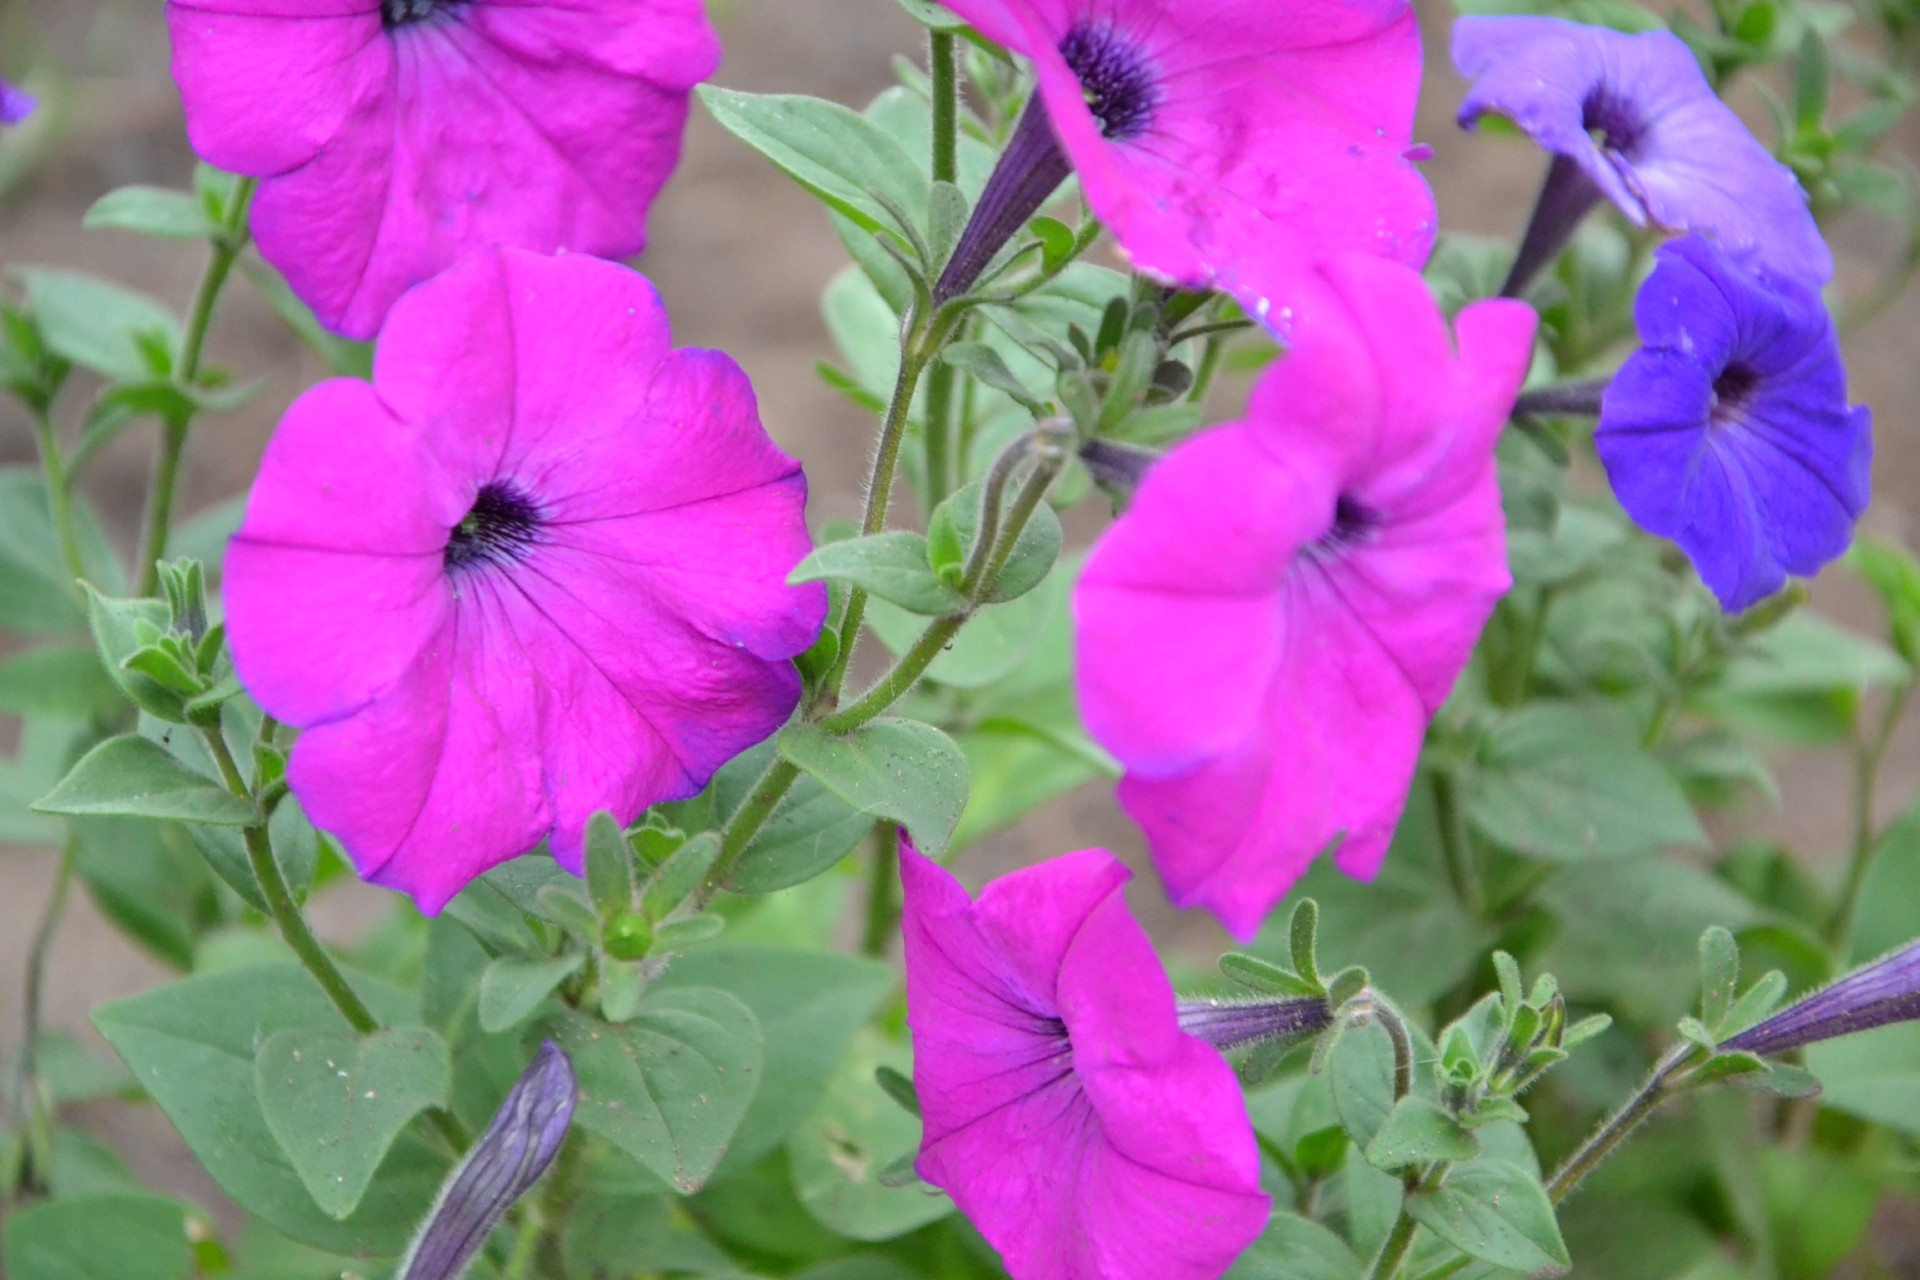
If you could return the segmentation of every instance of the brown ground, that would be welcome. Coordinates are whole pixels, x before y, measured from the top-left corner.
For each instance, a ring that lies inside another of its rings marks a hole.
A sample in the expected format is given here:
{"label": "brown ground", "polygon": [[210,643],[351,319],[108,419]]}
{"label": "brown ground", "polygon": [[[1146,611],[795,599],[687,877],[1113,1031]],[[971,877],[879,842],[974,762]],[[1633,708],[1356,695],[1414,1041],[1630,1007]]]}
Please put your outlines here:
{"label": "brown ground", "polygon": [[[641,265],[665,294],[681,343],[728,348],[754,377],[769,430],[812,476],[815,518],[856,515],[872,425],[814,378],[813,363],[831,353],[815,300],[843,253],[817,204],[697,112],[681,173],[653,215],[653,247]],[[153,0],[0,0],[0,69],[18,75],[29,66],[56,123],[40,164],[11,191],[0,189],[0,268],[39,262],[93,270],[184,307],[201,266],[197,253],[114,232],[81,233],[79,217],[99,194],[131,182],[184,186],[192,168],[166,63],[161,7]],[[916,49],[916,31],[890,0],[714,0],[728,55],[717,81],[736,89],[817,93],[858,105],[888,82],[887,57]],[[248,375],[270,374],[270,388],[241,412],[200,423],[185,476],[184,511],[243,489],[279,411],[324,371],[242,283],[230,291],[214,329],[208,359]],[[1920,402],[1920,290],[1909,289],[1900,303],[1848,342],[1855,397],[1876,408],[1879,453],[1871,528],[1914,544],[1920,449],[1910,407]],[[1541,169],[1537,155],[1515,142],[1476,141],[1457,134],[1450,119],[1460,86],[1444,63],[1444,26],[1429,22],[1432,80],[1422,134],[1438,151],[1427,171],[1439,192],[1444,227],[1511,236],[1523,218]],[[71,910],[55,951],[49,1001],[53,1025],[83,1033],[94,1004],[161,983],[169,975],[106,926],[87,901]],[[24,956],[55,867],[50,851],[0,847],[0,1061],[16,1048]],[[966,855],[974,879],[988,868],[1098,842],[1139,854],[1104,791],[1090,788]],[[1782,768],[1783,810],[1758,820],[1809,851],[1841,848],[1848,834],[1846,761],[1831,753]],[[89,1117],[148,1180],[211,1206],[221,1201],[161,1118],[149,1109],[114,1108]],[[130,538],[151,439],[136,428],[98,466],[96,496],[113,531]],[[1856,290],[1874,279],[1894,249],[1879,227],[1841,229],[1842,283]],[[1910,716],[1893,752],[1882,797],[1890,814],[1920,787],[1920,720]],[[329,932],[349,935],[374,909],[373,891],[352,888],[329,896],[319,911]],[[1819,587],[1823,607],[1868,629],[1879,623],[1865,592],[1834,574]],[[0,463],[32,460],[29,424],[12,403],[0,403]],[[1156,928],[1211,941],[1208,928],[1144,901]],[[1920,125],[1908,120],[1907,154],[1920,158]]]}

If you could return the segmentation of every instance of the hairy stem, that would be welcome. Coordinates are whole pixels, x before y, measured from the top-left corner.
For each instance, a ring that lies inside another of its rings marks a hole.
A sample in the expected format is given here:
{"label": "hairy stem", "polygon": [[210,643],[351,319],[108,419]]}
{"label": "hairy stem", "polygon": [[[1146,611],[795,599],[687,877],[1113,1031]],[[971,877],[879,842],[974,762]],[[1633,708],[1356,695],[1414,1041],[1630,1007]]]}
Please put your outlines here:
{"label": "hairy stem", "polygon": [[[281,937],[347,1023],[361,1036],[383,1030],[382,1024],[352,986],[308,926],[272,850],[264,823],[243,828],[243,838],[252,872]],[[251,793],[218,726],[201,726],[199,732],[231,794],[251,800]],[[432,1108],[424,1114],[456,1152],[465,1151],[471,1140],[458,1118],[444,1108]]]}
{"label": "hairy stem", "polygon": [[1557,1204],[1573,1191],[1585,1177],[1622,1144],[1645,1119],[1675,1092],[1669,1085],[1669,1078],[1695,1048],[1690,1043],[1677,1046],[1657,1062],[1641,1087],[1623,1106],[1610,1116],[1572,1153],[1554,1171],[1545,1184],[1550,1199]]}
{"label": "hairy stem", "polygon": [[68,586],[78,594],[76,584],[87,576],[75,529],[71,499],[71,483],[50,417],[43,408],[34,414],[34,427],[43,470],[50,515],[70,581]]}
{"label": "hairy stem", "polygon": [[1854,800],[1855,817],[1853,846],[1842,892],[1826,928],[1826,939],[1835,955],[1844,960],[1850,950],[1855,923],[1867,880],[1883,841],[1875,816],[1879,775],[1882,763],[1913,689],[1910,683],[1891,695],[1881,721],[1871,737],[1856,744],[1856,770]]}
{"label": "hairy stem", "polygon": [[[205,341],[219,296],[235,262],[248,244],[247,217],[256,180],[247,178],[238,185],[226,219],[213,240],[211,256],[200,281],[174,363],[173,376],[177,384],[191,388],[198,377]],[[148,494],[137,594],[150,595],[158,584],[158,563],[165,558],[181,461],[191,424],[191,414],[181,414],[165,418]]]}
{"label": "hairy stem", "polygon": [[951,32],[929,31],[929,65],[932,114],[932,142],[931,175],[934,181],[957,181],[958,111],[958,68],[955,37]]}

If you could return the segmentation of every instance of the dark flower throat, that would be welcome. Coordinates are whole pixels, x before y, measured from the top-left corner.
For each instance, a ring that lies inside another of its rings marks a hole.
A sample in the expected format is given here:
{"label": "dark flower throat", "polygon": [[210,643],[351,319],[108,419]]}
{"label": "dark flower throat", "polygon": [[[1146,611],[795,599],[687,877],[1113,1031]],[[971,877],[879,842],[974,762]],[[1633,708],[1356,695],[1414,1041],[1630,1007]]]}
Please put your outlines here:
{"label": "dark flower throat", "polygon": [[446,570],[455,571],[485,566],[504,566],[517,562],[535,542],[541,527],[540,511],[529,497],[511,484],[494,481],[480,488],[472,508],[450,533],[444,556]]}
{"label": "dark flower throat", "polygon": [[1151,125],[1157,94],[1149,69],[1136,48],[1110,28],[1082,25],[1075,26],[1062,41],[1058,49],[1080,83],[1088,106],[1107,138],[1122,139],[1139,135]]}
{"label": "dark flower throat", "polygon": [[438,13],[462,7],[469,0],[381,0],[381,14],[383,25],[389,31],[434,17]]}
{"label": "dark flower throat", "polygon": [[1351,495],[1342,492],[1337,499],[1333,524],[1313,545],[1314,550],[1324,555],[1336,556],[1366,542],[1380,523],[1379,516]]}
{"label": "dark flower throat", "polygon": [[1647,132],[1647,123],[1637,108],[1602,84],[1594,88],[1582,102],[1582,125],[1599,148],[1633,159]]}

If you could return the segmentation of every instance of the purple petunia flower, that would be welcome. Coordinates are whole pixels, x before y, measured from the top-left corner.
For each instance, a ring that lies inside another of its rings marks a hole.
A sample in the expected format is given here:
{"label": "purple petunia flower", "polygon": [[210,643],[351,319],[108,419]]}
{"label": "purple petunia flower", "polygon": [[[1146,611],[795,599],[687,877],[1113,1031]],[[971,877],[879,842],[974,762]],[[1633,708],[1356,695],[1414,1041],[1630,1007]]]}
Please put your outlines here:
{"label": "purple petunia flower", "polygon": [[1089,732],[1126,767],[1118,798],[1148,837],[1155,863],[1175,903],[1208,907],[1235,936],[1247,939],[1314,858],[1338,839],[1338,867],[1362,879],[1377,872],[1405,803],[1428,720],[1447,697],[1494,605],[1510,584],[1493,447],[1528,364],[1536,316],[1513,300],[1485,300],[1461,311],[1454,334],[1414,270],[1356,254],[1321,268],[1330,305],[1302,313],[1291,352],[1255,385],[1246,419],[1191,437],[1148,470],[1128,510],[1097,542],[1075,592],[1077,683]]}
{"label": "purple petunia flower", "polygon": [[1642,528],[1678,542],[1726,610],[1743,609],[1782,587],[1788,574],[1808,575],[1845,550],[1870,494],[1871,416],[1866,407],[1848,408],[1845,372],[1833,323],[1814,289],[1782,281],[1763,281],[1738,267],[1714,245],[1696,236],[1662,246],[1654,269],[1636,299],[1635,317],[1645,347],[1627,360],[1604,393],[1595,443],[1619,501]]}
{"label": "purple petunia flower", "polygon": [[667,315],[645,279],[618,264],[493,247],[471,256],[399,302],[380,336],[372,383],[338,378],[315,386],[290,407],[268,448],[225,568],[228,624],[238,676],[267,712],[304,729],[291,758],[288,781],[317,825],[335,834],[366,878],[408,892],[431,914],[476,875],[549,839],[554,857],[578,873],[585,822],[599,808],[627,820],[652,803],[694,795],[723,762],[772,733],[795,707],[801,684],[789,660],[814,642],[825,611],[822,588],[786,586],[785,576],[808,551],[802,472],[763,432],[747,377],[723,352],[671,349]]}
{"label": "purple petunia flower", "polygon": [[1077,172],[1086,199],[1136,267],[1192,287],[1218,285],[1260,316],[1294,301],[1293,290],[1319,255],[1355,249],[1419,266],[1431,250],[1434,222],[1432,194],[1407,157],[1420,74],[1419,38],[1413,11],[1404,0],[1307,0],[1279,7],[1266,0],[953,0],[950,7],[990,38],[1033,61],[1038,86],[937,289],[944,300],[962,292],[1070,172]]}
{"label": "purple petunia flower", "polygon": [[1264,1227],[1270,1204],[1259,1184],[1256,1142],[1234,1072],[1216,1049],[1182,1030],[1167,977],[1120,891],[1129,873],[1105,850],[1087,849],[1002,877],[972,900],[953,876],[902,842],[908,1015],[924,1129],[917,1171],[944,1190],[1001,1254],[1014,1280],[1215,1280]]}
{"label": "purple petunia flower", "polygon": [[1832,275],[1833,261],[1794,175],[1762,146],[1708,84],[1694,56],[1680,39],[1665,29],[1631,34],[1545,16],[1460,17],[1455,23],[1452,52],[1456,68],[1474,81],[1459,112],[1460,125],[1470,129],[1487,113],[1503,114],[1556,158],[1513,272],[1512,292],[1558,251],[1579,220],[1602,194],[1634,223],[1675,233],[1704,232],[1742,261],[1764,264],[1770,274],[1820,285]]}
{"label": "purple petunia flower", "polygon": [[16,125],[25,121],[33,112],[37,104],[33,96],[6,81],[0,80],[0,125]]}
{"label": "purple petunia flower", "polygon": [[174,64],[194,148],[210,165],[262,179],[251,216],[258,247],[326,326],[353,338],[370,338],[402,291],[448,267],[466,250],[494,242],[546,252],[568,250],[621,258],[644,248],[646,211],[677,162],[691,89],[717,67],[720,46],[695,0],[168,0]]}
{"label": "purple petunia flower", "polygon": [[563,1146],[577,1101],[577,1078],[568,1056],[551,1041],[543,1041],[532,1062],[512,1086],[488,1127],[444,1185],[434,1207],[396,1273],[398,1280],[458,1280],[507,1210],[533,1187]]}
{"label": "purple petunia flower", "polygon": [[1902,1021],[1920,1019],[1920,943],[1913,943],[1859,970],[1721,1043],[1720,1048],[1770,1056],[1817,1042]]}

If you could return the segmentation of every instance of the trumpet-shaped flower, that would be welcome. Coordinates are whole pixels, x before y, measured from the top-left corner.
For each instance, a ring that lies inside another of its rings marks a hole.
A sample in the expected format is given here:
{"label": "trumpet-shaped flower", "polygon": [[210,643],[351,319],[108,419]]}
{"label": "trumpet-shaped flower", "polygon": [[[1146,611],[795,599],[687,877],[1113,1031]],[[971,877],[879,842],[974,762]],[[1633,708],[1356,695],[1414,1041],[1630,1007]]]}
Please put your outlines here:
{"label": "trumpet-shaped flower", "polygon": [[1205,905],[1236,935],[1247,939],[1316,855],[1341,836],[1336,863],[1360,879],[1376,873],[1404,804],[1427,721],[1449,693],[1493,605],[1509,584],[1493,447],[1527,365],[1536,319],[1521,303],[1481,301],[1460,313],[1454,338],[1416,272],[1372,258],[1350,257],[1322,267],[1328,306],[1301,314],[1292,351],[1255,387],[1246,419],[1193,437],[1148,470],[1130,508],[1097,543],[1076,591],[1078,687],[1090,732],[1126,766],[1118,798],[1142,828],[1174,902]]}
{"label": "trumpet-shaped flower", "polygon": [[1771,1056],[1822,1041],[1898,1022],[1920,1019],[1920,942],[1902,948],[1846,976],[1755,1025],[1721,1042],[1722,1048]]}
{"label": "trumpet-shaped flower", "polygon": [[464,251],[494,242],[546,252],[569,250],[622,258],[644,248],[646,211],[677,162],[691,88],[715,70],[720,48],[696,0],[168,0],[173,63],[194,148],[209,164],[262,179],[252,211],[252,230],[261,251],[325,325],[353,338],[370,338],[402,292],[451,265]]}
{"label": "trumpet-shaped flower", "polygon": [[1679,542],[1726,610],[1741,610],[1779,589],[1789,574],[1808,575],[1845,550],[1870,494],[1871,416],[1868,408],[1847,406],[1845,373],[1832,320],[1813,288],[1755,277],[1698,236],[1664,245],[1636,300],[1635,316],[1644,346],[1625,363],[1604,394],[1595,443],[1621,505],[1644,529]]}
{"label": "trumpet-shaped flower", "polygon": [[646,280],[624,267],[586,257],[550,258],[498,247],[471,256],[397,304],[377,346],[373,381],[325,381],[294,402],[270,443],[227,563],[225,590],[234,663],[242,682],[269,713],[304,729],[290,760],[288,780],[314,822],[337,836],[364,877],[405,891],[431,913],[481,871],[548,841],[561,865],[580,871],[584,824],[600,808],[627,820],[651,803],[694,795],[724,761],[769,735],[792,712],[801,686],[789,659],[814,641],[826,606],[819,586],[788,587],[784,577],[808,550],[801,469],[765,436],[745,374],[722,352],[671,349],[666,313]]}
{"label": "trumpet-shaped flower", "polygon": [[1173,991],[1146,935],[1128,912],[1121,889],[1129,874],[1106,850],[1087,849],[1002,877],[972,900],[953,876],[903,843],[904,939],[915,1084],[925,1122],[917,1172],[946,1192],[1001,1254],[1014,1280],[1215,1280],[1262,1230],[1270,1209],[1259,1183],[1256,1144],[1235,1074],[1217,1050],[1181,1029]]}
{"label": "trumpet-shaped flower", "polygon": [[[1530,239],[1538,234],[1560,242],[1600,194],[1613,202],[1636,225],[1705,233],[1741,260],[1763,264],[1775,275],[1819,284],[1832,276],[1833,262],[1794,174],[1768,152],[1710,86],[1693,55],[1680,39],[1665,29],[1632,34],[1547,17],[1489,16],[1457,19],[1452,50],[1456,68],[1474,81],[1458,113],[1462,127],[1472,128],[1485,113],[1504,115],[1557,158]],[[1558,249],[1555,243],[1523,247],[1522,259]]]}
{"label": "trumpet-shaped flower", "polygon": [[1412,9],[1404,0],[1310,0],[1278,7],[1264,0],[953,0],[951,7],[981,32],[1034,62],[1038,88],[940,285],[942,297],[960,293],[1072,168],[1090,205],[1137,267],[1188,286],[1218,286],[1276,325],[1315,257],[1357,249],[1418,266],[1430,252],[1434,225],[1432,194],[1408,158],[1420,70],[1419,38]]}

